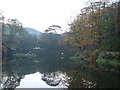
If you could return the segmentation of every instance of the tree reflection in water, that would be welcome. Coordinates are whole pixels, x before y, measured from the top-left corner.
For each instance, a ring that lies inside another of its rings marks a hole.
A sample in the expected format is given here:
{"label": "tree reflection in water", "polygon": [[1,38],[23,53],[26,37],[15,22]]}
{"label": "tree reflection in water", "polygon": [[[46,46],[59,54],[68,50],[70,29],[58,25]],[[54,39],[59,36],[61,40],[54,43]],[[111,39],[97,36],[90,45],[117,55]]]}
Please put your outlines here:
{"label": "tree reflection in water", "polygon": [[[8,89],[9,90],[9,89],[13,90],[18,86],[20,85],[20,80],[25,77],[23,76],[25,75],[21,76],[14,72],[14,71],[8,61],[7,63],[3,64],[2,67],[2,71],[1,84],[1,88],[2,90],[6,89],[4,90]],[[16,69],[20,70],[17,68],[16,68]]]}
{"label": "tree reflection in water", "polygon": [[[36,77],[40,82],[38,82],[40,86],[42,84],[41,81],[39,80],[43,80],[45,82],[43,83],[48,85],[43,85],[45,86],[49,85],[51,87],[57,87],[61,88],[61,86],[69,89],[70,88],[112,88],[119,87],[120,85],[119,80],[120,82],[120,80],[118,77],[120,74],[120,73],[110,72],[106,71],[102,71],[90,69],[86,67],[80,67],[75,69],[73,65],[73,68],[72,65],[65,65],[67,66],[63,68],[63,67],[61,68],[52,63],[50,65],[49,59],[47,60],[40,60],[37,58],[18,58],[11,61],[9,61],[5,64],[3,64],[3,73],[1,81],[2,90],[4,88],[12,88],[13,90],[17,87],[20,86],[20,82],[21,82],[26,79],[25,76],[27,76],[31,74],[35,74],[37,71],[40,75],[41,73],[41,76]],[[64,72],[64,73],[62,72],[63,70]],[[33,76],[34,79],[35,76]],[[29,84],[31,83],[30,81]],[[28,86],[27,88],[29,88]],[[35,88],[37,88],[36,86]],[[66,68],[68,69],[65,69]]]}
{"label": "tree reflection in water", "polygon": [[[24,59],[16,59],[9,61],[7,61],[7,62],[3,64],[3,73],[1,81],[1,88],[4,90],[4,89],[8,89],[9,90],[11,88],[13,90],[17,87],[20,86],[21,80],[24,80],[26,75],[34,74],[34,73],[38,72],[43,75],[42,76],[42,77],[38,77],[39,80],[41,78],[41,80],[45,81],[47,85],[48,84],[50,86],[58,88],[58,87],[61,88],[61,87],[63,88],[67,88],[69,86],[69,82],[70,78],[66,75],[67,74],[59,71],[58,70],[56,67],[51,68],[53,67],[51,66],[45,62],[44,61],[44,66],[42,66],[43,63],[39,62],[41,61],[36,59],[38,58],[34,59],[26,58]],[[46,69],[45,67],[46,65]],[[31,83],[30,81],[29,83]],[[29,88],[28,86],[27,88]],[[36,86],[35,88],[37,88]]]}
{"label": "tree reflection in water", "polygon": [[45,73],[44,74],[42,77],[42,81],[43,79],[48,85],[53,86],[62,85],[66,87],[66,89],[69,85],[70,81],[70,77],[68,77],[65,73],[58,71],[59,72]]}
{"label": "tree reflection in water", "polygon": [[101,71],[88,68],[84,68],[86,67],[83,68],[69,71],[68,75],[72,78],[72,82],[70,84],[69,88],[118,88],[120,85],[119,80],[120,82],[119,74],[120,76],[120,73],[111,72],[105,71]]}
{"label": "tree reflection in water", "polygon": [[17,75],[13,76],[15,75],[11,76],[3,76],[1,82],[1,88],[3,89],[7,88],[5,89],[9,89],[12,88],[13,90],[18,86],[20,85],[20,80],[24,77],[20,76],[15,76]]}

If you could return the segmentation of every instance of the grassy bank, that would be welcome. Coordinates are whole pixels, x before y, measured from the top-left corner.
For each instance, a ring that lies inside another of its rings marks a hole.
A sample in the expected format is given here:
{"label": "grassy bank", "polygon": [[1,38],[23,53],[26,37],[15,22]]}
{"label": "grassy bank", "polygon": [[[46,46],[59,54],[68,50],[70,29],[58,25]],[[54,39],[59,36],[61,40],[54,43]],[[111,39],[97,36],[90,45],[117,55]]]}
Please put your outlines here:
{"label": "grassy bank", "polygon": [[99,52],[95,60],[91,59],[90,57],[88,58],[83,58],[82,56],[82,58],[79,56],[74,56],[70,57],[70,60],[77,63],[81,63],[79,64],[82,65],[95,69],[102,70],[112,71],[116,72],[120,72],[120,53],[116,52]]}
{"label": "grassy bank", "polygon": [[17,54],[13,54],[13,56],[20,57],[30,57],[28,56],[32,57],[36,57],[38,55],[34,54],[30,54],[26,53],[28,54],[24,53],[15,53]]}

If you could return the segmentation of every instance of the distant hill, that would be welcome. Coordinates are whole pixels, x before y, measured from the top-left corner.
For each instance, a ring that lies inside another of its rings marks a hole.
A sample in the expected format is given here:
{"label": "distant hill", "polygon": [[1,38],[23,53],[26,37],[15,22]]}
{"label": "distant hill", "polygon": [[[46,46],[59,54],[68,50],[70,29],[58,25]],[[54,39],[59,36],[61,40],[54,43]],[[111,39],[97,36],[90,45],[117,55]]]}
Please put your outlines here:
{"label": "distant hill", "polygon": [[31,28],[24,28],[29,34],[39,36],[41,34],[43,33],[35,29]]}
{"label": "distant hill", "polygon": [[[37,30],[36,29],[23,27],[25,31],[26,30],[29,34],[38,36],[43,33]],[[11,31],[9,26],[7,25],[5,25],[4,30],[5,35],[6,34],[10,34],[10,30]]]}

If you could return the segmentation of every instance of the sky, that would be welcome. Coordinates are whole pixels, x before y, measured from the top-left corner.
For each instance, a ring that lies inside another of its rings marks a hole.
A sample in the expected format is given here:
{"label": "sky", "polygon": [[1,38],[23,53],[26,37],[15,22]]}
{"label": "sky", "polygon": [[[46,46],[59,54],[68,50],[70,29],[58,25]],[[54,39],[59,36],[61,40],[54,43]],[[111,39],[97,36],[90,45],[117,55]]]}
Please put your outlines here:
{"label": "sky", "polygon": [[3,15],[7,18],[14,19],[18,19],[23,25],[23,27],[28,27],[36,29],[42,32],[42,31],[46,30],[49,26],[53,25],[57,25],[61,26],[63,30],[67,30],[69,27],[68,28],[68,23],[69,23],[74,19],[76,15],[80,13],[80,8],[81,10],[84,6],[85,8],[85,2],[88,0],[0,0],[0,10],[4,11],[3,12]]}

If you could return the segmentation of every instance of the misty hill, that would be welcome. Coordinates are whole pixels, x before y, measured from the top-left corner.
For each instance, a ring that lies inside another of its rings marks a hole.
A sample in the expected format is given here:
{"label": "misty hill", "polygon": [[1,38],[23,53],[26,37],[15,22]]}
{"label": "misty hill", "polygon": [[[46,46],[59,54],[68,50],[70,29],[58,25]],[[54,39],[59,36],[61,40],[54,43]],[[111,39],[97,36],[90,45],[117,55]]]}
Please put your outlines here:
{"label": "misty hill", "polygon": [[31,28],[24,28],[29,34],[34,35],[40,36],[38,35],[43,34],[41,32],[35,29]]}

